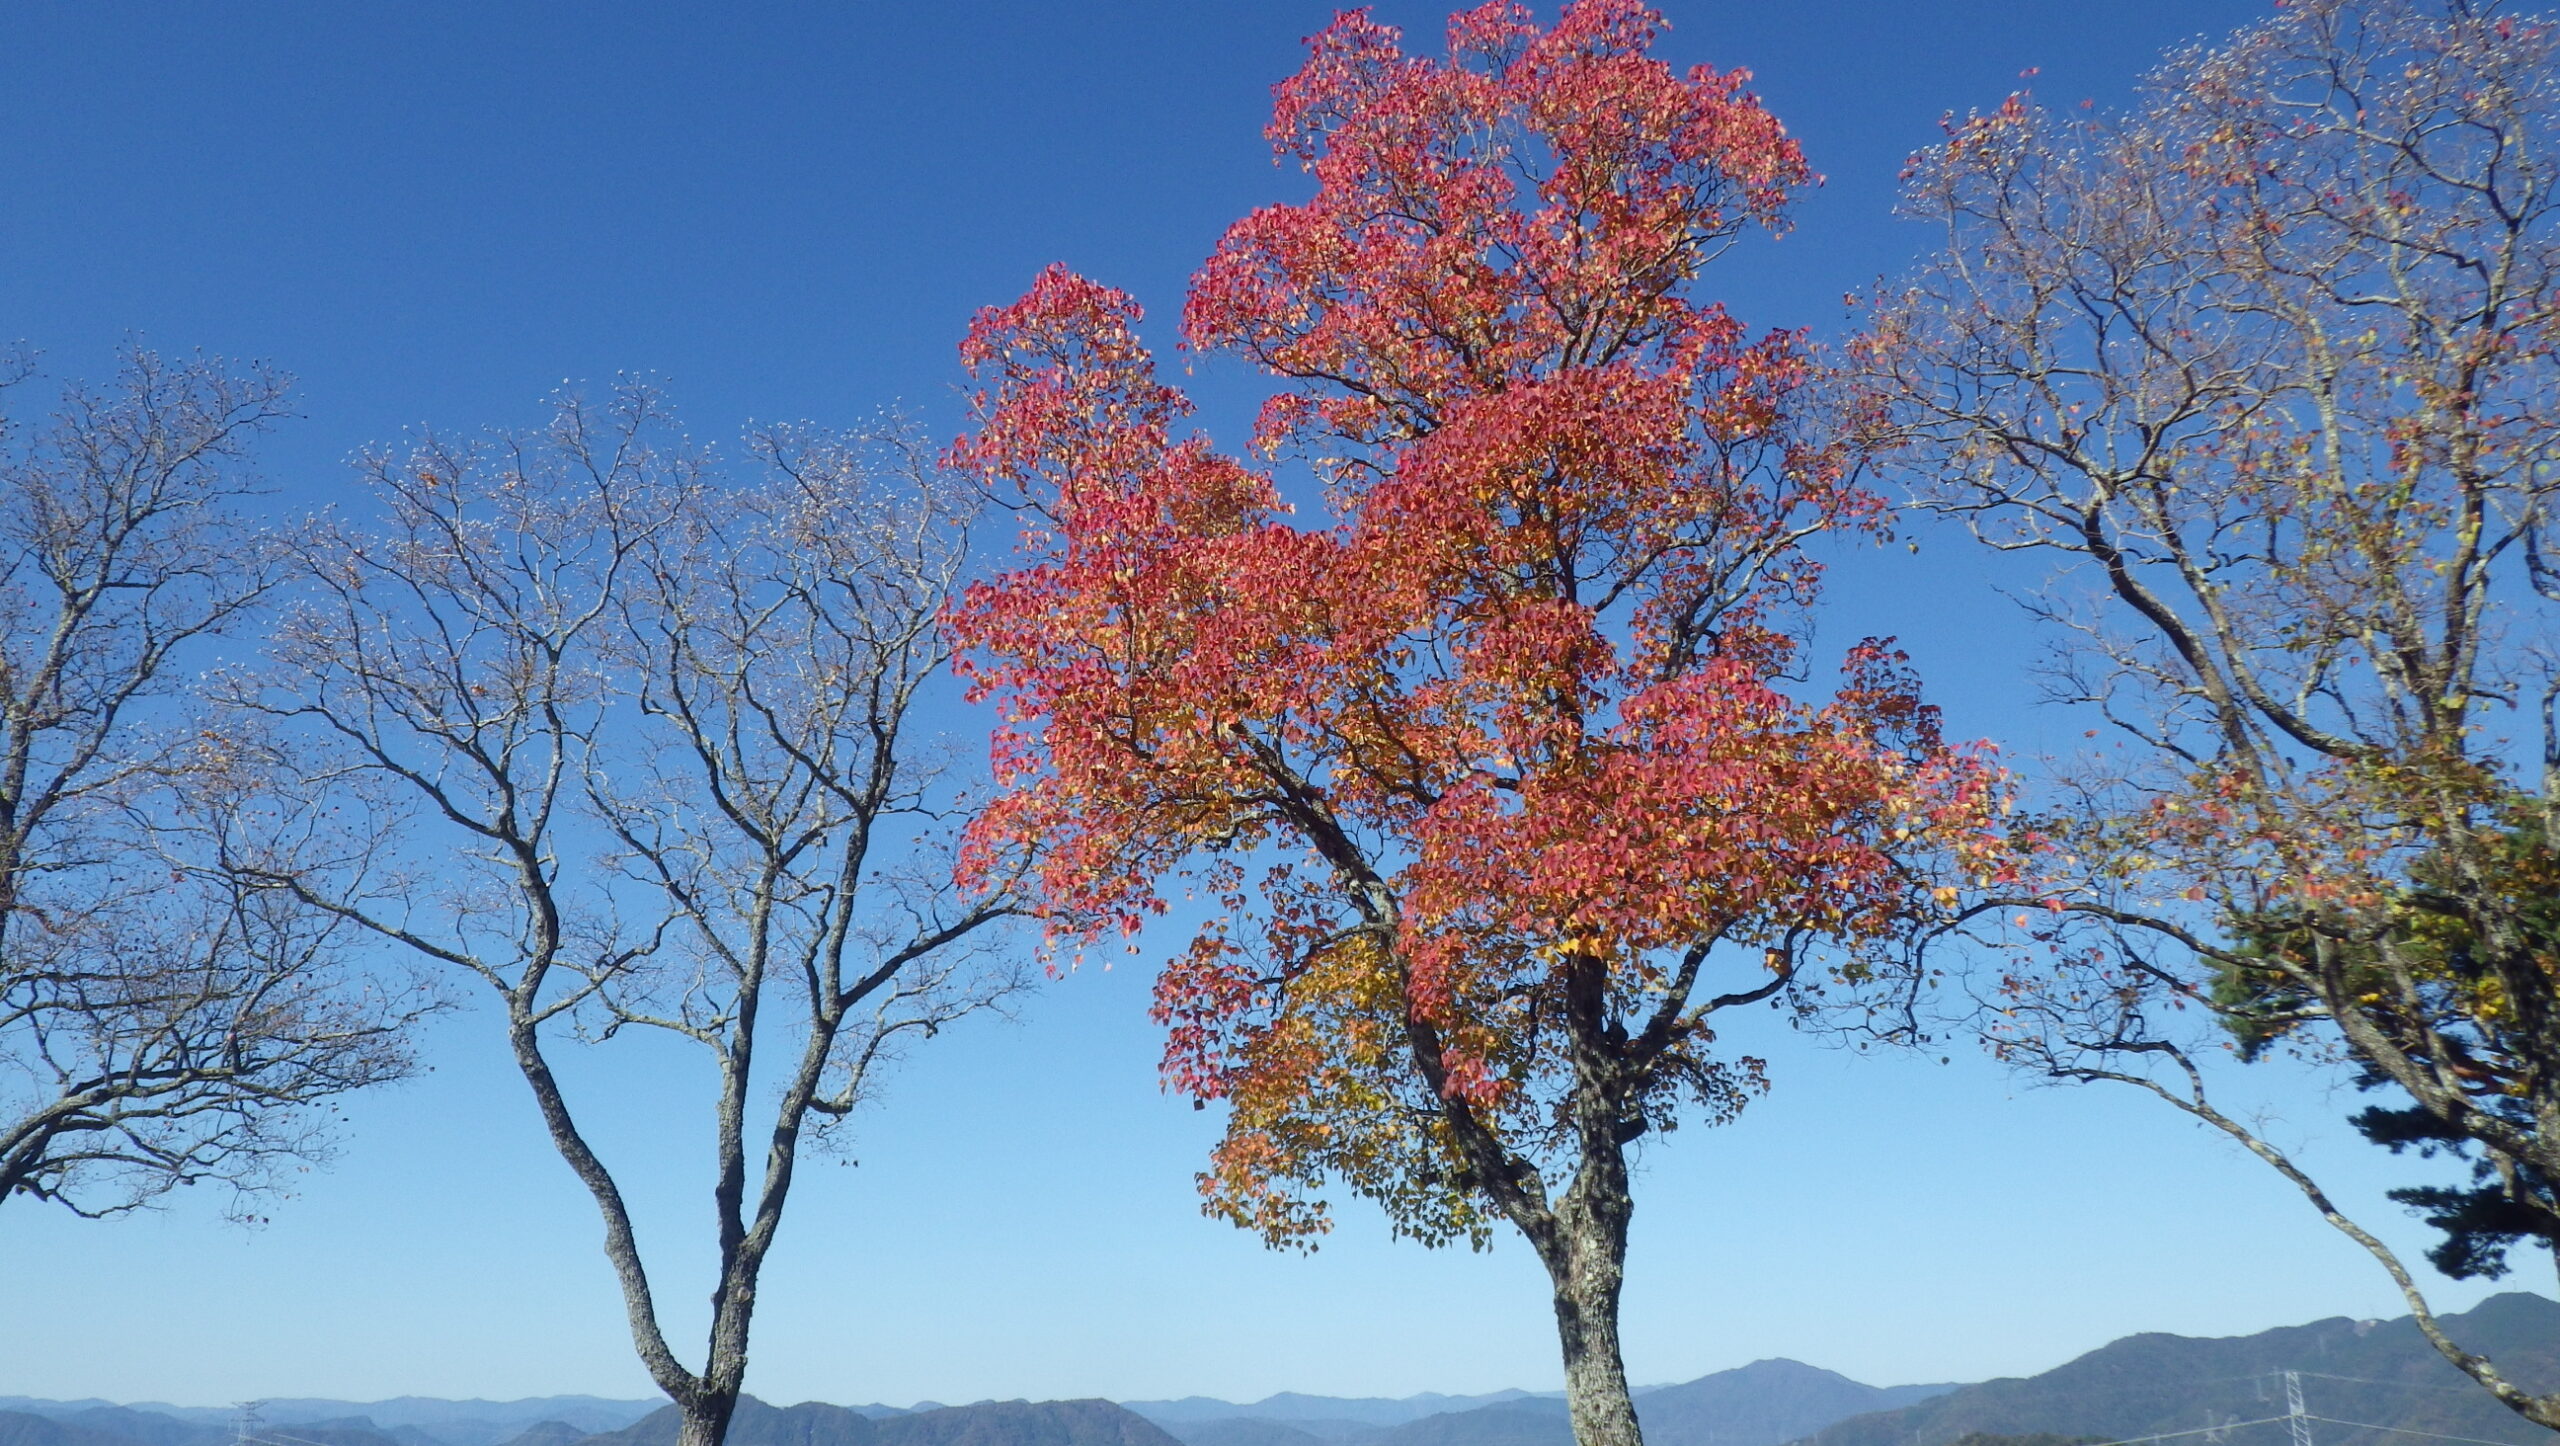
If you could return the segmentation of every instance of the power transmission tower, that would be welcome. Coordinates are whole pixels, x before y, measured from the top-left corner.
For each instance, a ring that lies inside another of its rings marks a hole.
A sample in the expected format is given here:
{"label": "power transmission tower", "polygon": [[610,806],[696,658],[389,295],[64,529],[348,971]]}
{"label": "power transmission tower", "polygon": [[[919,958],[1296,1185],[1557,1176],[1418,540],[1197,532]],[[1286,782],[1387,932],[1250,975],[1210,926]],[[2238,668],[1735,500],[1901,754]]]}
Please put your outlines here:
{"label": "power transmission tower", "polygon": [[2288,1370],[2283,1373],[2288,1411],[2287,1421],[2292,1446],[2314,1446],[2297,1370]]}

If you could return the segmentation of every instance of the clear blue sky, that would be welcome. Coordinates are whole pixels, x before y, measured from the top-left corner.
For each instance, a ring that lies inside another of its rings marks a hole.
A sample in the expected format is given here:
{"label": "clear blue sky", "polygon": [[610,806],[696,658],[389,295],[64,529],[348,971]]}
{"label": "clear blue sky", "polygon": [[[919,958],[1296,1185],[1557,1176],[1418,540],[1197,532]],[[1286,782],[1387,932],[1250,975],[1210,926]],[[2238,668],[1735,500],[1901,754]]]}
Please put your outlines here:
{"label": "clear blue sky", "polygon": [[[1259,139],[1269,92],[1331,7],[1292,0],[1215,3],[322,4],[20,3],[0,8],[0,338],[26,337],[58,375],[100,374],[120,337],[271,360],[301,375],[304,415],[265,452],[284,509],[350,496],[345,454],[419,420],[450,428],[533,421],[549,387],[631,369],[666,377],[703,437],[726,438],[748,417],[851,420],[899,399],[951,429],[957,340],[974,307],[1011,298],[1053,258],[1137,292],[1161,318],[1224,223],[1288,186]],[[1472,1391],[1557,1382],[1543,1283],[1524,1249],[1432,1254],[1397,1242],[1359,1205],[1314,1259],[1273,1255],[1195,1214],[1190,1178],[1215,1122],[1156,1090],[1140,966],[1055,984],[1013,1025],[967,1029],[920,1056],[863,1131],[859,1165],[807,1175],[768,1278],[749,1389],[778,1400]],[[1770,1038],[1776,1092],[1735,1128],[1683,1132],[1653,1154],[1641,1196],[1626,1320],[1633,1373],[1666,1381],[1784,1353],[1879,1383],[2030,1373],[2131,1330],[2236,1333],[2325,1314],[2397,1314],[2383,1280],[2260,1169],[2133,1099],[2020,1090],[1984,1061],[1865,1061]],[[543,1143],[482,1019],[460,1017],[431,1039],[435,1073],[350,1108],[345,1155],[251,1231],[223,1224],[208,1200],[98,1226],[16,1203],[0,1210],[0,1393],[216,1402],[258,1395],[643,1395],[585,1201]],[[2117,98],[2162,45],[2252,18],[2256,0],[1669,1],[1672,59],[1748,66],[1830,183],[1801,207],[1797,235],[1736,257],[1721,289],[1748,321],[1834,326],[1840,298],[1922,242],[1887,219],[1894,171],[1946,110],[1995,104],[2029,66],[2050,99]],[[2021,636],[1972,553],[1937,544],[1842,568],[1833,630],[1903,634],[1963,729],[2031,751],[2061,723],[2022,712]],[[695,1299],[703,1116],[689,1061],[616,1047],[579,1076],[656,1238],[676,1251],[661,1298]],[[2368,1208],[2392,1172],[2333,1123],[2341,1102],[2269,1073],[2268,1104]],[[1209,372],[1210,424],[1232,434],[1246,379]],[[1394,2],[1385,16],[1436,37],[1440,8]]]}

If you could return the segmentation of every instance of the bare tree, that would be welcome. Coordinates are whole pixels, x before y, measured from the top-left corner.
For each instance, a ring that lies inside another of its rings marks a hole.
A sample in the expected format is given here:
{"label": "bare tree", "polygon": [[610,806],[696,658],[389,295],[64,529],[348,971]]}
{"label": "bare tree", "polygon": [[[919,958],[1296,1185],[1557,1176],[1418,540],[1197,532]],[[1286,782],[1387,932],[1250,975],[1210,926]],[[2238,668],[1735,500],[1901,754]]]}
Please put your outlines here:
{"label": "bare tree", "polygon": [[321,1157],[330,1143],[315,1107],[409,1067],[403,1037],[421,999],[351,974],[340,925],[278,891],[214,867],[216,836],[240,834],[260,814],[260,783],[206,728],[197,672],[220,639],[256,616],[279,574],[277,549],[242,519],[248,440],[286,414],[286,379],[202,360],[173,365],[136,348],[108,389],[70,388],[51,423],[0,454],[0,1082],[0,1196],[51,1200],[87,1216],[130,1210],[178,1186],[212,1179],[250,1190],[272,1184],[278,1165]]}
{"label": "bare tree", "polygon": [[[969,504],[900,433],[861,437],[779,428],[754,438],[767,480],[727,486],[678,438],[658,396],[627,385],[603,409],[565,401],[547,431],[468,448],[435,442],[363,462],[387,521],[381,531],[334,527],[304,553],[307,593],[276,637],[273,670],[244,702],[337,751],[308,801],[341,842],[333,869],[290,876],[302,898],[486,987],[552,1143],[595,1201],[640,1360],[681,1412],[686,1446],[720,1442],[741,1391],[756,1296],[803,1150],[852,1113],[889,1053],[1003,997],[1015,983],[989,945],[1012,906],[1003,891],[959,896],[951,886],[950,786],[915,718],[945,659],[937,619],[963,572]],[[670,1345],[629,1208],[553,1065],[558,1043],[581,1028],[593,1039],[651,1029],[700,1045],[717,1071],[710,1167],[718,1256],[708,1339],[697,1368]]]}
{"label": "bare tree", "polygon": [[[2471,1184],[2394,1192],[2445,1232],[2433,1259],[2452,1275],[2501,1274],[2511,1247],[2560,1248],[2560,708],[2551,650],[2560,579],[2545,559],[2559,445],[2560,31],[2490,0],[2300,0],[2263,24],[2172,57],[2128,117],[2055,117],[2022,98],[1960,125],[1913,166],[1908,207],[1944,228],[1944,245],[1904,294],[1884,298],[1868,357],[1891,423],[1935,476],[1924,501],[1961,516],[1993,547],[2054,557],[2093,586],[2086,606],[2056,594],[2055,696],[2097,711],[2123,746],[2062,776],[2047,828],[2053,893],[1983,907],[2046,962],[2004,962],[1991,1036],[2009,1056],[2059,1079],[2130,1083],[2212,1125],[2270,1164],[2389,1272],[2436,1349],[2525,1419],[2560,1429],[2560,1394],[2533,1394],[2448,1337],[2395,1252],[2341,1212],[2297,1161],[2206,1093],[2212,1055],[2287,1050],[2334,1063],[2393,1100],[2355,1117],[2376,1142],[2470,1161]],[[2542,728],[2540,766],[2506,732]]]}

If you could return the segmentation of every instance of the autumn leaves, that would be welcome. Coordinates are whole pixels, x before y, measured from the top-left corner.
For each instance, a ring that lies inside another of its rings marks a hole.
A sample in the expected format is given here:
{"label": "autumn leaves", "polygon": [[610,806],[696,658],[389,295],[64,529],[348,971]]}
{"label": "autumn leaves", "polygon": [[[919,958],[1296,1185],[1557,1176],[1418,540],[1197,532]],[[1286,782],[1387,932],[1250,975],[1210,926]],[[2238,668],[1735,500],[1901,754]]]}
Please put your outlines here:
{"label": "autumn leaves", "polygon": [[[1579,1438],[1633,1442],[1614,1336],[1630,1142],[1683,1117],[1729,1118],[1764,1084],[1756,1061],[1717,1053],[1712,1015],[1824,981],[1914,999],[1925,945],[2011,915],[2037,965],[2008,967],[1962,1022],[2066,1079],[2124,1079],[2203,1108],[2153,1069],[2265,1028],[2269,997],[2411,1094],[2442,1138],[2463,1140],[2544,1240],[2560,1239],[2550,1147],[2527,1117],[2560,1118],[2560,1044],[2515,1020],[2555,1018],[2549,933],[2506,904],[2517,852],[2548,860],[2547,807],[2477,741],[2487,597],[2548,598],[2542,538],[2552,300],[2549,31],[2478,6],[2321,0],[2181,59],[2133,118],[2065,126],[2018,97],[1914,162],[1910,206],[1945,227],[1947,253],[1873,306],[1866,335],[1821,363],[1799,332],[1748,333],[1697,285],[1740,231],[1780,223],[1806,161],[1736,72],[1676,72],[1650,54],[1663,22],[1632,0],[1580,0],[1546,28],[1511,3],[1460,12],[1438,57],[1357,11],[1316,35],[1267,132],[1313,193],[1237,220],[1193,278],[1182,317],[1189,349],[1243,359],[1273,381],[1245,461],[1179,432],[1189,408],[1138,339],[1135,299],[1057,268],[969,332],[977,424],[951,456],[1026,509],[1022,559],[954,614],[977,689],[1007,710],[996,754],[1010,791],[972,835],[974,865],[1030,868],[1057,940],[1136,930],[1182,886],[1217,902],[1157,987],[1171,1084],[1233,1108],[1203,1188],[1211,1210],[1287,1243],[1325,1228],[1323,1189],[1346,1184],[1426,1241],[1517,1225],[1550,1268]],[[2116,616],[2064,615],[2063,692],[2140,743],[2138,768],[2055,773],[2055,804],[2012,822],[2014,784],[1982,751],[1948,745],[1904,657],[1862,642],[1827,689],[1804,684],[1816,537],[1879,530],[1888,504],[1861,483],[1880,459],[1997,548],[2083,558]],[[2484,1024],[2477,997],[2410,912],[2456,917],[2507,1016]],[[2527,1416],[2550,1412],[2439,1342]],[[2191,1005],[2205,1034],[2174,1039],[2151,1025]],[[2320,861],[2345,858],[2358,886],[2322,893]]]}
{"label": "autumn leaves", "polygon": [[1183,315],[1191,347],[1243,356],[1278,383],[1253,439],[1261,458],[1304,457],[1323,489],[1320,518],[1299,522],[1277,473],[1175,435],[1189,404],[1155,375],[1133,299],[1053,267],[1020,302],[982,312],[966,343],[980,422],[952,456],[1031,508],[1022,565],[972,592],[956,618],[978,689],[1007,710],[999,760],[1012,792],[977,828],[977,859],[1033,857],[1055,935],[1086,940],[1162,912],[1176,880],[1222,903],[1158,983],[1172,1082],[1233,1107],[1204,1189],[1212,1209],[1283,1243],[1324,1229],[1323,1187],[1346,1183],[1420,1238],[1476,1237],[1507,1216],[1554,1274],[1584,1440],[1633,1437],[1614,1341],[1631,1141],[1692,1111],[1727,1119],[1762,1086],[1758,1062],[1714,1052],[1714,1012],[1772,998],[1811,968],[1873,975],[1940,909],[1928,887],[1999,872],[2000,777],[1982,755],[1947,746],[1903,659],[1881,642],[1854,648],[1829,696],[1797,697],[1798,622],[1819,591],[1809,538],[1875,526],[1883,502],[1857,485],[1854,443],[1827,425],[1819,374],[1798,334],[1752,335],[1691,286],[1746,224],[1774,222],[1807,172],[1796,146],[1732,75],[1677,72],[1646,54],[1660,21],[1632,3],[1582,3],[1542,30],[1517,7],[1490,4],[1455,18],[1445,58],[1405,56],[1393,31],[1351,14],[1311,41],[1307,66],[1277,89],[1274,146],[1314,174],[1314,196],[1237,221],[1196,276]]}

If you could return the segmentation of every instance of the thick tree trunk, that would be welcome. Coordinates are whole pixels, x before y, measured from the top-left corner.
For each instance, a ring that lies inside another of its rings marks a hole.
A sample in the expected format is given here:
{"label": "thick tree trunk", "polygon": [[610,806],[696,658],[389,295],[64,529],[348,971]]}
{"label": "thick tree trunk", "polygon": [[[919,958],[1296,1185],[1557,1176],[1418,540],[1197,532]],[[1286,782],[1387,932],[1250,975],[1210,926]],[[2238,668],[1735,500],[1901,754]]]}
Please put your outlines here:
{"label": "thick tree trunk", "polygon": [[725,1393],[701,1392],[689,1401],[680,1403],[681,1420],[677,1446],[722,1446],[737,1403],[737,1392],[733,1390]]}
{"label": "thick tree trunk", "polygon": [[1618,1320],[1625,1242],[1623,1223],[1610,1241],[1605,1230],[1587,1231],[1566,1250],[1564,1261],[1550,1263],[1568,1407],[1577,1446],[1643,1446],[1622,1361]]}

